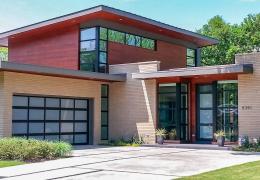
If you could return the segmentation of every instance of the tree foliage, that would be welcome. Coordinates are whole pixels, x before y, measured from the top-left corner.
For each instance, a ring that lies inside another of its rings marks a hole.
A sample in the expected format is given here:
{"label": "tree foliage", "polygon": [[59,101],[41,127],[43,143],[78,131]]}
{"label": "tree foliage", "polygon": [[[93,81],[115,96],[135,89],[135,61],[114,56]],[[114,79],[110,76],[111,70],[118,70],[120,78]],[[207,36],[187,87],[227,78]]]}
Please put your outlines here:
{"label": "tree foliage", "polygon": [[0,47],[0,61],[7,61],[8,59],[8,49],[4,47]]}
{"label": "tree foliage", "polygon": [[244,19],[242,23],[238,24],[230,24],[225,22],[221,16],[216,16],[210,19],[207,24],[205,24],[202,28],[197,31],[204,35],[212,37],[217,39],[221,42],[217,45],[210,46],[208,47],[202,48],[202,64],[204,65],[227,64],[234,63],[235,55],[236,53],[252,52],[256,48],[260,48],[260,13],[254,15],[250,14]]}

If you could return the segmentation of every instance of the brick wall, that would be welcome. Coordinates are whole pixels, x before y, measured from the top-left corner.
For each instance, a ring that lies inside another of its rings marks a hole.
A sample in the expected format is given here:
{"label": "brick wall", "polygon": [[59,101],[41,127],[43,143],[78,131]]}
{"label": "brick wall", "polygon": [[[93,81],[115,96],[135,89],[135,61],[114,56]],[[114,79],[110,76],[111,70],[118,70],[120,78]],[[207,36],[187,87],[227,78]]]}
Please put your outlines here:
{"label": "brick wall", "polygon": [[145,63],[138,63],[128,64],[114,65],[110,66],[110,73],[118,73],[127,72],[127,81],[124,83],[112,83],[110,86],[110,102],[109,117],[110,121],[109,126],[110,139],[119,139],[122,137],[127,138],[131,137],[135,135],[144,137],[144,140],[148,143],[155,143],[156,112],[156,80],[138,80],[132,79],[132,72],[138,72],[157,71],[158,67],[158,62],[149,62]]}
{"label": "brick wall", "polygon": [[21,73],[7,72],[1,72],[0,77],[0,137],[11,136],[12,132],[12,98],[13,94],[18,93],[49,96],[47,95],[56,96],[61,96],[90,98],[94,99],[94,131],[93,129],[94,135],[93,140],[96,145],[100,142],[100,95],[101,86],[102,82],[85,80],[73,79],[47,76],[26,74]]}
{"label": "brick wall", "polygon": [[251,64],[253,64],[254,71],[253,74],[248,74],[238,75],[238,100],[239,108],[238,106],[239,117],[238,121],[239,125],[239,135],[241,136],[260,137],[260,54],[259,52],[257,53],[244,54],[236,55],[236,63]]}

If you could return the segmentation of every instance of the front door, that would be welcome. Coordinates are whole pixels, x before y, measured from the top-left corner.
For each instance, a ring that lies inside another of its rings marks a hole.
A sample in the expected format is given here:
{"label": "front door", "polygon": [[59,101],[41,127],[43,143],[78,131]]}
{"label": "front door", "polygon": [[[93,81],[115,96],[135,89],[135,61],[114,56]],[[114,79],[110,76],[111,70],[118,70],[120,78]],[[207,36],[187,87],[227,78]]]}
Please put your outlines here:
{"label": "front door", "polygon": [[214,112],[214,101],[213,84],[204,84],[202,85],[198,85],[197,88],[197,140],[203,142],[211,142],[213,138],[213,132]]}

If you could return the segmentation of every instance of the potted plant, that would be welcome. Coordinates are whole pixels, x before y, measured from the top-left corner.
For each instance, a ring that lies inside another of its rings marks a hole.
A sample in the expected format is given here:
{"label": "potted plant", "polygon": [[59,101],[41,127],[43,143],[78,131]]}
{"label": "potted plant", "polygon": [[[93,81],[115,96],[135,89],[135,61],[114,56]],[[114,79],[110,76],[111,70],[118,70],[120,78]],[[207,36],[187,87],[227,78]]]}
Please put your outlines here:
{"label": "potted plant", "polygon": [[156,129],[155,133],[158,145],[159,144],[163,144],[164,140],[165,136],[166,138],[167,132],[165,129],[161,128],[160,129]]}
{"label": "potted plant", "polygon": [[177,134],[177,133],[176,129],[172,129],[168,134],[169,135],[169,139],[172,140],[176,140]]}
{"label": "potted plant", "polygon": [[218,131],[214,134],[216,139],[217,139],[217,142],[218,146],[224,146],[225,140],[225,132],[223,130],[219,130],[221,131]]}

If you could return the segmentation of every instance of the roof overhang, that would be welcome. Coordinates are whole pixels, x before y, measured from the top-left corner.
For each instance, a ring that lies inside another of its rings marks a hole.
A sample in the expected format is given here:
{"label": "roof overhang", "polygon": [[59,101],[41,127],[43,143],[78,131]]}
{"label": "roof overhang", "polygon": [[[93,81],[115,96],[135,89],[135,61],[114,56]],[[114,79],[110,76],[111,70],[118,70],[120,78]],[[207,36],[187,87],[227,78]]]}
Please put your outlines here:
{"label": "roof overhang", "polygon": [[23,73],[32,74],[44,75],[48,76],[61,77],[77,79],[82,79],[99,81],[110,82],[121,82],[126,81],[126,75],[124,74],[110,74],[91,72],[81,71],[77,70],[73,70],[57,68],[40,66],[35,65],[23,64],[14,63],[2,61],[0,63],[0,71],[6,71]]}
{"label": "roof overhang", "polygon": [[190,31],[186,30],[150,19],[134,14],[124,11],[109,7],[101,5],[102,6],[98,6],[80,11],[62,16],[44,21],[12,30],[6,32],[0,33],[0,46],[8,46],[8,38],[10,37],[14,38],[15,36],[19,34],[41,29],[49,29],[54,26],[63,24],[70,25],[83,23],[88,20],[103,19],[131,26],[135,26],[141,29],[150,30],[156,33],[165,35],[173,38],[180,39],[187,41],[191,41],[199,47],[201,47],[216,44],[218,43],[218,40]]}
{"label": "roof overhang", "polygon": [[160,78],[177,77],[189,78],[192,77],[214,75],[235,74],[248,74],[253,73],[253,65],[251,64],[232,64],[228,65],[224,65],[208,66],[194,67],[182,68],[178,68],[170,70],[145,73],[133,73],[132,76],[133,79],[156,79]]}

